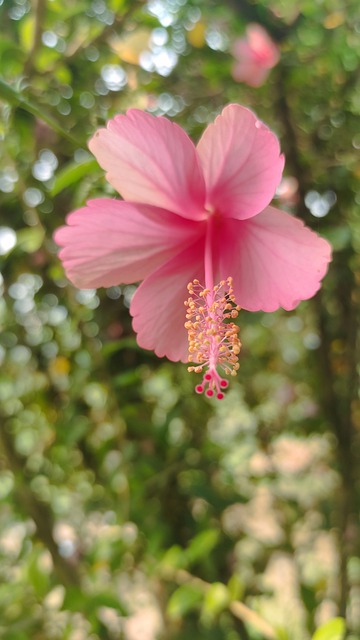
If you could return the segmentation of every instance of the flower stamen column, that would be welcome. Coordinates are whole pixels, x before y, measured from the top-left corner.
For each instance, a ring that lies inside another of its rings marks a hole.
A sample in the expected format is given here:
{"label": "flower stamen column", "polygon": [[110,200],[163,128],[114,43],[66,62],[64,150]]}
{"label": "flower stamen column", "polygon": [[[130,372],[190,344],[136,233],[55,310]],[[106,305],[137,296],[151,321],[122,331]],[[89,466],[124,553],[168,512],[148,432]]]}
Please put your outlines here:
{"label": "flower stamen column", "polygon": [[232,286],[232,278],[228,277],[215,286],[213,276],[213,235],[214,221],[209,220],[205,243],[205,286],[201,285],[197,279],[187,285],[190,296],[185,303],[187,309],[185,326],[188,330],[189,350],[189,361],[196,363],[187,370],[199,373],[205,371],[202,382],[195,387],[196,393],[204,393],[208,397],[216,396],[220,401],[224,396],[223,392],[227,387],[229,382],[218,373],[219,368],[227,375],[236,375],[239,365],[238,360],[241,344],[238,336],[239,328],[232,322],[228,321],[237,318],[240,307],[236,304]]}

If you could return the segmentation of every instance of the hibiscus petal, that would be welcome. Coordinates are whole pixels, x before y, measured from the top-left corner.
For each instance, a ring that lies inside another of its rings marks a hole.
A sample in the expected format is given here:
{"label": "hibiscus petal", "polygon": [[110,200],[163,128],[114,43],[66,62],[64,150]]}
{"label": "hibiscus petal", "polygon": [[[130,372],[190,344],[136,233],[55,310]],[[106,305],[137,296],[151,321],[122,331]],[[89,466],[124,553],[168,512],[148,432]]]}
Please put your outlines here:
{"label": "hibiscus petal", "polygon": [[233,276],[234,282],[234,290],[237,302],[243,308],[250,311],[273,311],[280,307],[289,310],[294,309],[301,301],[312,297],[320,287],[320,282],[327,270],[328,264],[331,259],[331,248],[328,242],[304,225],[302,221],[273,207],[267,207],[263,212],[250,220],[243,221],[227,220],[223,222],[219,240],[225,249],[219,256],[221,277]]}
{"label": "hibiscus petal", "polygon": [[63,247],[59,254],[69,279],[77,286],[83,288],[106,287],[123,283],[132,283],[141,280],[189,243],[194,241],[201,234],[204,224],[188,220],[160,208],[109,199],[97,199],[88,202],[86,206],[70,214],[67,218],[67,224],[56,231],[54,237],[57,244]]}
{"label": "hibiscus petal", "polygon": [[285,159],[280,153],[278,138],[249,110],[239,105],[233,104],[225,108],[212,124],[207,127],[197,147],[203,167],[207,189],[207,201],[210,206],[218,211],[224,216],[243,220],[259,213],[269,204],[281,179]]}
{"label": "hibiscus petal", "polygon": [[244,82],[252,87],[260,87],[265,81],[269,73],[269,69],[266,68],[257,64],[251,60],[243,60],[236,63],[232,70],[232,75],[235,81],[240,82]]}
{"label": "hibiscus petal", "polygon": [[257,24],[249,24],[246,30],[246,37],[248,45],[254,59],[258,64],[270,69],[276,65],[280,58],[280,52],[276,44],[271,39],[267,31]]}
{"label": "hibiscus petal", "polygon": [[185,132],[176,124],[162,117],[156,117],[138,110],[128,110],[127,115],[119,115],[108,122],[107,128],[98,130],[89,143],[89,147],[103,169],[107,172],[106,178],[125,200],[150,204],[170,210],[187,218],[199,220],[206,217],[204,210],[205,190],[204,179],[195,147]]}
{"label": "hibiscus petal", "polygon": [[145,279],[135,293],[130,306],[130,312],[133,317],[133,327],[137,335],[137,342],[142,348],[154,351],[159,358],[165,356],[170,360],[188,362],[188,345],[187,332],[184,326],[186,319],[186,310],[183,302],[188,298],[187,284],[197,278],[204,283],[204,267],[203,263],[204,249],[204,239],[201,239],[165,264]]}

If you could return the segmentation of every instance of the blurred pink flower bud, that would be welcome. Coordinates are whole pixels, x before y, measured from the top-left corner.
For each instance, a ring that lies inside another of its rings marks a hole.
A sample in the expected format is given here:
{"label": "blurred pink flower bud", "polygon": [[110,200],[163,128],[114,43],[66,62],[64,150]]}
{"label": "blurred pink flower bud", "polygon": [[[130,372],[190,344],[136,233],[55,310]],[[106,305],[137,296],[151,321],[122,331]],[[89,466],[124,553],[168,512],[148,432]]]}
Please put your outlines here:
{"label": "blurred pink flower bud", "polygon": [[259,87],[264,83],[270,71],[278,62],[280,58],[280,53],[278,47],[271,39],[267,32],[259,25],[254,23],[248,25],[245,36],[236,40],[233,45],[232,52],[236,60],[232,70],[232,75],[235,81],[243,82],[253,87]]}

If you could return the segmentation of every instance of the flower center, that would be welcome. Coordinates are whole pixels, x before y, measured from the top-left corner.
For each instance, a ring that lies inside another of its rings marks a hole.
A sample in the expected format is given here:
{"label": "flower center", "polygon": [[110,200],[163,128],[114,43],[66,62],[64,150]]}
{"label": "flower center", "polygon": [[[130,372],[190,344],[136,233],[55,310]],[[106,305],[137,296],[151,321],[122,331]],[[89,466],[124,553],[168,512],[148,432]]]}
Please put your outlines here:
{"label": "flower center", "polygon": [[204,393],[208,397],[216,396],[217,400],[225,397],[223,392],[228,386],[228,381],[220,376],[218,369],[222,370],[226,375],[235,376],[239,368],[238,357],[241,347],[241,343],[238,336],[239,328],[231,321],[237,317],[240,308],[236,303],[232,286],[232,278],[229,277],[211,288],[204,288],[197,279],[188,284],[189,297],[185,304],[187,308],[185,327],[188,331],[189,349],[189,362],[193,362],[194,366],[188,367],[189,372],[204,373],[202,382],[195,387],[196,393]]}

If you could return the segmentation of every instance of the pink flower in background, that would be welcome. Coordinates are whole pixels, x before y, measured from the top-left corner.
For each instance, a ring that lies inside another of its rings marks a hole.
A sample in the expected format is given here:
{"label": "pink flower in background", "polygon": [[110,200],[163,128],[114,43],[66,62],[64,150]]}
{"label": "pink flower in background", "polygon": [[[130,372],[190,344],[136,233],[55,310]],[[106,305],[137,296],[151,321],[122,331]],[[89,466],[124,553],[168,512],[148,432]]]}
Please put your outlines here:
{"label": "pink flower in background", "polygon": [[254,23],[248,25],[245,36],[236,40],[232,48],[232,52],[236,60],[232,70],[234,80],[245,83],[252,87],[259,87],[264,83],[270,71],[278,62],[280,58],[279,50],[277,46],[271,39],[267,32],[259,25]]}
{"label": "pink flower in background", "polygon": [[130,309],[139,345],[173,361],[193,362],[191,369],[204,374],[196,391],[221,398],[228,383],[218,372],[236,374],[240,344],[237,327],[232,321],[237,315],[240,306],[249,311],[273,311],[280,307],[290,311],[302,300],[312,297],[319,288],[331,257],[330,245],[292,216],[269,205],[280,181],[284,164],[277,137],[248,109],[235,104],[227,106],[205,131],[196,148],[181,127],[166,119],[135,110],[117,116],[95,134],[89,145],[111,184],[125,199],[96,198],[68,216],[66,225],[56,231],[55,240],[62,248],[59,254],[69,279],[80,288],[106,287],[142,281],[132,299]]}

